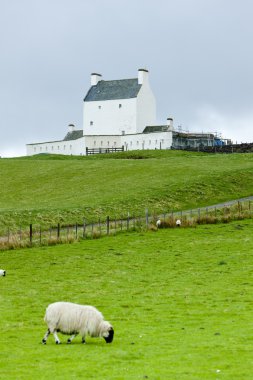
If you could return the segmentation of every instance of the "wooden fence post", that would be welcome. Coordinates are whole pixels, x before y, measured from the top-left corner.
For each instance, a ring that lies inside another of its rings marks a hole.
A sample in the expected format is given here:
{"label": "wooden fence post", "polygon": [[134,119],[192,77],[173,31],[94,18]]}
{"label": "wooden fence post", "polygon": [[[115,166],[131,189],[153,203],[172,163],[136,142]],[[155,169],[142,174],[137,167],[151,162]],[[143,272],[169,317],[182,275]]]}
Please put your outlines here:
{"label": "wooden fence post", "polygon": [[86,233],[86,229],[85,218],[83,221],[83,238],[85,238]]}
{"label": "wooden fence post", "polygon": [[77,240],[78,232],[78,223],[76,223],[75,228],[75,232],[76,238]]}
{"label": "wooden fence post", "polygon": [[57,238],[59,241],[60,235],[60,225],[58,222],[57,229]]}
{"label": "wooden fence post", "polygon": [[109,235],[110,229],[110,220],[109,216],[107,216],[106,221],[107,231],[107,235]]}
{"label": "wooden fence post", "polygon": [[146,226],[148,229],[149,220],[148,209],[146,209],[145,212]]}
{"label": "wooden fence post", "polygon": [[33,234],[33,229],[32,224],[30,224],[29,233],[30,244],[31,242],[32,244]]}

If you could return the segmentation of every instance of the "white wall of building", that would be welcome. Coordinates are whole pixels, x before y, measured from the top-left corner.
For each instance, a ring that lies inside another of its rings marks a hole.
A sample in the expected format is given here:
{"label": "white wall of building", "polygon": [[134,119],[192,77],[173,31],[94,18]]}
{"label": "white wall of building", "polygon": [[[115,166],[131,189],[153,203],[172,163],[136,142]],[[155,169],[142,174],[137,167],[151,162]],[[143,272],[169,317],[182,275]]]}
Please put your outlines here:
{"label": "white wall of building", "polygon": [[45,153],[50,154],[76,155],[85,155],[86,153],[86,146],[85,137],[83,137],[75,140],[65,141],[57,141],[41,143],[29,144],[26,145],[27,153],[28,156],[37,154],[41,154]]}
{"label": "white wall of building", "polygon": [[120,135],[88,135],[90,136],[85,136],[86,145],[89,149],[100,148],[115,148],[115,147],[119,148],[122,146],[121,137]]}
{"label": "white wall of building", "polygon": [[138,94],[137,99],[136,107],[137,111],[137,116],[136,125],[137,123],[136,133],[140,133],[144,130],[147,125],[156,125],[156,101],[149,84],[148,77],[145,78],[141,88]]}
{"label": "white wall of building", "polygon": [[128,151],[131,150],[143,150],[166,149],[170,149],[172,144],[172,131],[167,131],[169,132],[156,132],[144,134],[138,134],[122,136],[121,139],[122,145],[124,145],[124,149]]}
{"label": "white wall of building", "polygon": [[90,101],[84,102],[83,111],[83,131],[84,135],[106,135],[104,134],[113,135],[120,135],[123,131],[128,134],[129,133],[136,133],[136,97],[131,99],[114,100],[94,101]]}
{"label": "white wall of building", "polygon": [[89,149],[96,148],[109,148],[120,147],[124,146],[124,150],[131,151],[129,150],[158,149],[170,149],[172,144],[172,130],[167,132],[157,132],[141,134],[119,135],[110,135],[98,136],[94,135],[85,137],[87,146]]}

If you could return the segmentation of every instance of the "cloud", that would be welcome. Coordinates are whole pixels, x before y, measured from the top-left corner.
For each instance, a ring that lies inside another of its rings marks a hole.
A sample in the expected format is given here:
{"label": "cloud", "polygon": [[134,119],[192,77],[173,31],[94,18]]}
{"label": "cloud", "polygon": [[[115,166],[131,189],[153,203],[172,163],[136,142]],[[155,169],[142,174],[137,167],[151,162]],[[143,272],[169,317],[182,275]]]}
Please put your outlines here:
{"label": "cloud", "polygon": [[253,111],[248,113],[239,113],[234,116],[230,112],[230,114],[223,113],[225,112],[211,105],[206,105],[197,109],[195,113],[195,117],[189,125],[191,130],[195,130],[207,132],[217,132],[218,134],[222,134],[222,138],[232,139],[233,143],[249,142],[253,142]]}

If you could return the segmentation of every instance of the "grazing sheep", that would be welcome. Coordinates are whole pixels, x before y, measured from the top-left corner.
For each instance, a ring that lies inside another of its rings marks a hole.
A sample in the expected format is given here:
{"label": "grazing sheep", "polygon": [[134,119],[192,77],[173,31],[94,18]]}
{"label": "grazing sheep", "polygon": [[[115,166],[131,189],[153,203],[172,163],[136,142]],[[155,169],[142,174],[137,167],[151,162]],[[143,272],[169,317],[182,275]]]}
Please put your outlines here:
{"label": "grazing sheep", "polygon": [[48,329],[41,343],[45,344],[51,332],[54,336],[56,345],[61,343],[57,335],[57,331],[67,335],[71,335],[71,336],[66,343],[71,343],[75,336],[80,333],[82,337],[82,343],[85,343],[85,336],[89,335],[92,337],[103,337],[107,343],[111,343],[113,340],[114,332],[113,328],[109,322],[105,321],[103,316],[94,306],[80,305],[68,302],[56,302],[51,304],[47,307],[45,317],[44,319],[48,327]]}
{"label": "grazing sheep", "polygon": [[181,220],[179,219],[177,220],[176,221],[176,226],[179,227],[181,226]]}
{"label": "grazing sheep", "polygon": [[2,269],[0,269],[0,276],[6,276],[6,271]]}
{"label": "grazing sheep", "polygon": [[156,223],[157,228],[159,228],[161,224],[161,220],[159,218]]}

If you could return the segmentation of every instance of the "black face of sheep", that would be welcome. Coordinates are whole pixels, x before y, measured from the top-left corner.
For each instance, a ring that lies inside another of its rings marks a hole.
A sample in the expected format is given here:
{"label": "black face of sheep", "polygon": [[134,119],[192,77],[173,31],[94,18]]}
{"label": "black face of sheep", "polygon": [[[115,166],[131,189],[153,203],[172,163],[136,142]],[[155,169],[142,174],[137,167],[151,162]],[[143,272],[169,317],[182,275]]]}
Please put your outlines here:
{"label": "black face of sheep", "polygon": [[106,342],[107,343],[111,343],[113,340],[114,335],[114,331],[112,327],[111,327],[108,332],[108,336],[106,337],[104,337],[104,338]]}

